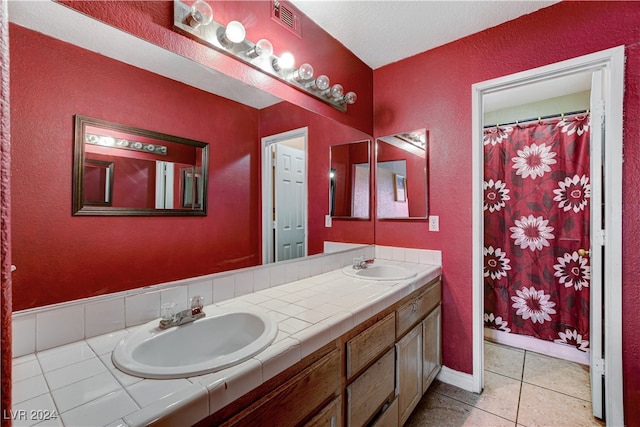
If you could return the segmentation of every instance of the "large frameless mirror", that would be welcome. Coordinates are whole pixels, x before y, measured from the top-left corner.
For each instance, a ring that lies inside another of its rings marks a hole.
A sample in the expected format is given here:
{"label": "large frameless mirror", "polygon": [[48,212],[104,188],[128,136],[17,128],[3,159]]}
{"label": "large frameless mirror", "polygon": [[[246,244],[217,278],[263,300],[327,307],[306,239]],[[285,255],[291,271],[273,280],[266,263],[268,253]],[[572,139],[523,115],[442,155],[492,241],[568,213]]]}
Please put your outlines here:
{"label": "large frameless mirror", "polygon": [[428,134],[425,128],[378,138],[376,142],[376,214],[378,219],[423,219],[428,217],[428,191],[427,182],[428,160]]}
{"label": "large frameless mirror", "polygon": [[73,215],[100,215],[104,216],[123,215],[179,215],[206,215],[207,191],[208,143],[201,142],[78,115],[75,119]]}
{"label": "large frameless mirror", "polygon": [[370,219],[370,140],[355,142],[330,146],[330,216],[342,218]]}

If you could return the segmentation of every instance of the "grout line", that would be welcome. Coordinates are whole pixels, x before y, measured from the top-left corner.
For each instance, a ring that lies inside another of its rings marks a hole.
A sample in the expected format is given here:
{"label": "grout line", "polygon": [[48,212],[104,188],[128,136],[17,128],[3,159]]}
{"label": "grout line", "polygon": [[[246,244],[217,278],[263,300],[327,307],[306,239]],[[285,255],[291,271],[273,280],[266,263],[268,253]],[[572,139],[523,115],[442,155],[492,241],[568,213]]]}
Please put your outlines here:
{"label": "grout line", "polygon": [[522,393],[524,378],[524,370],[525,368],[527,351],[525,350],[523,355],[522,364],[521,376],[520,383],[519,393],[516,412],[516,426],[518,425],[520,406],[521,401],[522,397]]}

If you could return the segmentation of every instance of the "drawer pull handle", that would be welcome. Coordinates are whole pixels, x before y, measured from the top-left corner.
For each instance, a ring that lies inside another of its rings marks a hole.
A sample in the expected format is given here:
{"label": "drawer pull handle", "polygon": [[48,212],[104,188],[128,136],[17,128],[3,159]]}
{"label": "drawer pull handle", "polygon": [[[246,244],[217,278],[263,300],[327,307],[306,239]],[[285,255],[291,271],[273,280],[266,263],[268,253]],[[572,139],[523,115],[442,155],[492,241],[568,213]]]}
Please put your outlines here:
{"label": "drawer pull handle", "polygon": [[412,303],[412,313],[415,313],[417,310],[418,306],[418,302],[414,300]]}

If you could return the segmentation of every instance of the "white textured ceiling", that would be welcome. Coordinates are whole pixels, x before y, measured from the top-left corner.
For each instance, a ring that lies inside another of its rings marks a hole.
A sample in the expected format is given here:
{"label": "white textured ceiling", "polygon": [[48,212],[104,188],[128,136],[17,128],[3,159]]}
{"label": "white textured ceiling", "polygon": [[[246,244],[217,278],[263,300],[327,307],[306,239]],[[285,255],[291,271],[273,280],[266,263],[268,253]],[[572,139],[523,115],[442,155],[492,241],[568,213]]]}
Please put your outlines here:
{"label": "white textured ceiling", "polygon": [[[293,0],[294,4],[369,65],[374,68],[408,57],[551,4],[556,1],[464,1],[342,0],[324,1],[310,0]],[[9,0],[9,19],[14,23],[164,76],[259,109],[281,102],[279,98],[147,42],[132,36],[52,1],[37,1]],[[512,96],[495,96],[492,109],[503,108]]]}
{"label": "white textured ceiling", "polygon": [[364,62],[373,69],[378,68],[508,21],[558,2],[546,0],[523,1],[519,0],[487,1],[477,0],[473,1],[453,0],[443,1],[423,0],[289,0],[292,4],[340,42]]}

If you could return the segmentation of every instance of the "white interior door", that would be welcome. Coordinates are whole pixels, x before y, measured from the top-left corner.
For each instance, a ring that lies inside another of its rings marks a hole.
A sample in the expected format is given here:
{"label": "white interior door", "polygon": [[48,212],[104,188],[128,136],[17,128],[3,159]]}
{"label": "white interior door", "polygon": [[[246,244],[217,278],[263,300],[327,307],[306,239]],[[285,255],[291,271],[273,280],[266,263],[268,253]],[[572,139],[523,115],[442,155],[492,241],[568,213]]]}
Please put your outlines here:
{"label": "white interior door", "polygon": [[279,143],[275,145],[275,171],[274,175],[275,201],[274,211],[275,215],[274,223],[275,231],[276,262],[305,256],[305,248],[306,220],[305,216],[306,194],[306,160],[304,151]]}
{"label": "white interior door", "polygon": [[603,328],[604,307],[603,300],[603,281],[604,261],[603,254],[604,236],[603,163],[603,150],[605,125],[604,106],[603,70],[595,70],[592,75],[592,83],[590,104],[591,110],[590,175],[591,188],[590,211],[590,222],[591,248],[583,248],[589,251],[591,273],[590,296],[590,369],[593,413],[595,417],[604,418],[603,408],[604,396],[603,377],[604,373]]}

